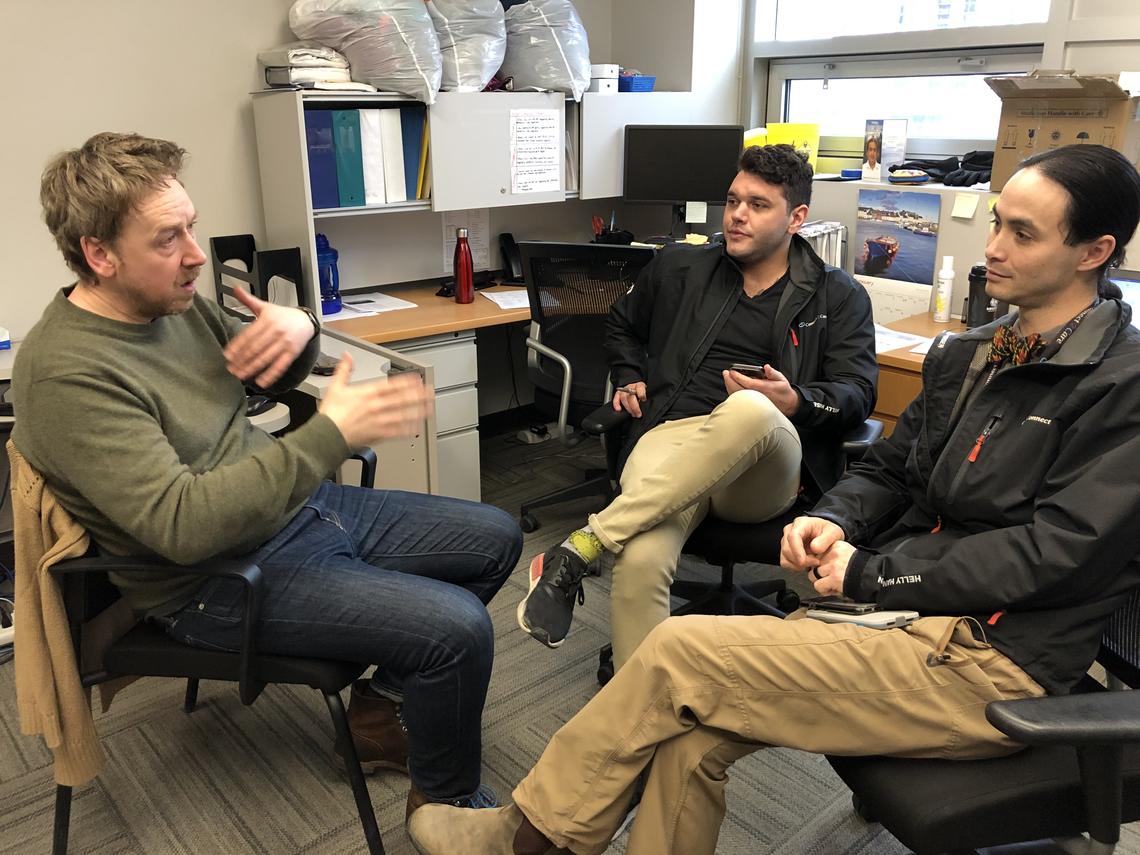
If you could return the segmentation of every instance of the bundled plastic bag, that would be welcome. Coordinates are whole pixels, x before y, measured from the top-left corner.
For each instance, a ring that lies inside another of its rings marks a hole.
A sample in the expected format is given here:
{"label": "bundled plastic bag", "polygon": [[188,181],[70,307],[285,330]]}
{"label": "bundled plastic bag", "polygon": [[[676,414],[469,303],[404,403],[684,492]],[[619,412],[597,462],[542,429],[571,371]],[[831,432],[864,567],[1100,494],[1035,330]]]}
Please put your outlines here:
{"label": "bundled plastic bag", "polygon": [[500,0],[428,0],[427,7],[435,26],[442,58],[442,82],[440,88],[445,91],[481,92],[503,63],[506,46],[506,35],[504,15]]}
{"label": "bundled plastic bag", "polygon": [[380,90],[399,92],[431,105],[440,86],[442,71],[439,44],[434,27],[423,0],[296,0],[290,10],[289,25],[298,38],[313,40],[343,53],[351,64],[353,79],[371,84]]}
{"label": "bundled plastic bag", "polygon": [[507,36],[506,55],[500,76],[513,78],[515,91],[531,88],[567,92],[578,102],[589,85],[591,72],[587,34],[573,5],[569,0],[527,0],[527,2],[507,8],[505,16]]}

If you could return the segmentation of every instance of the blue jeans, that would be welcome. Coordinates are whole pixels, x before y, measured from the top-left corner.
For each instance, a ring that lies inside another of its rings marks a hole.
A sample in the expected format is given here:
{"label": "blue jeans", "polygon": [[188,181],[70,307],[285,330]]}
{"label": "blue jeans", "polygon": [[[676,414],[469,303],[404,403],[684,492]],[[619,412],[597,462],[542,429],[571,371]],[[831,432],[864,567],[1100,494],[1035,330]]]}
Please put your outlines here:
{"label": "blue jeans", "polygon": [[[523,537],[514,519],[495,507],[456,499],[405,492],[364,489],[325,482],[277,535],[249,555],[264,574],[264,594],[256,639],[258,652],[377,664],[381,667],[373,681],[402,694],[410,747],[409,768],[413,784],[431,799],[461,799],[474,793],[480,783],[481,717],[494,656],[493,626],[485,606],[508,578],[520,555]],[[241,645],[242,585],[236,580],[210,580],[186,606],[165,620],[169,636],[194,646],[234,651]]]}

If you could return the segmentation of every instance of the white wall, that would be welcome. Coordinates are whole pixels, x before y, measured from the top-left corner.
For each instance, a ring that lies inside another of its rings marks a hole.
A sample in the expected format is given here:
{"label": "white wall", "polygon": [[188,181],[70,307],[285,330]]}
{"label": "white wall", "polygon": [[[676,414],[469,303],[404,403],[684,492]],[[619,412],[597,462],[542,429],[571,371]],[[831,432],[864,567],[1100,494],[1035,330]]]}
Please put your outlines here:
{"label": "white wall", "polygon": [[21,70],[18,83],[10,81],[3,92],[6,130],[0,136],[0,163],[4,163],[0,217],[0,257],[5,261],[5,274],[0,280],[0,323],[20,339],[37,319],[55,290],[73,281],[41,220],[38,198],[40,173],[53,154],[79,145],[92,134],[105,130],[131,131],[176,140],[192,155],[184,179],[200,212],[199,233],[204,236],[249,231],[259,236],[263,230],[249,92],[258,87],[256,51],[291,39],[285,19],[290,0],[198,0],[191,4],[156,3],[151,0],[117,0],[113,4],[57,0],[50,3],[0,3],[0,31],[5,34],[8,67]]}

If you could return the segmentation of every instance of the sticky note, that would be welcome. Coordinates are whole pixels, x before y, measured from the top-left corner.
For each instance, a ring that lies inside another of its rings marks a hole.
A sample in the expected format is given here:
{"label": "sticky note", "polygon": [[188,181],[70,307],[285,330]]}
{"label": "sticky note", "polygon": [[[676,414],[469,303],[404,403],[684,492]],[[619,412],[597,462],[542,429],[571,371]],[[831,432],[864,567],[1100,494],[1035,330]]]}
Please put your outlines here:
{"label": "sticky note", "polygon": [[707,203],[691,201],[685,203],[685,223],[705,223],[707,220]]}
{"label": "sticky note", "polygon": [[976,211],[978,200],[977,194],[969,193],[955,193],[953,208],[951,215],[954,218],[967,219],[972,219]]}

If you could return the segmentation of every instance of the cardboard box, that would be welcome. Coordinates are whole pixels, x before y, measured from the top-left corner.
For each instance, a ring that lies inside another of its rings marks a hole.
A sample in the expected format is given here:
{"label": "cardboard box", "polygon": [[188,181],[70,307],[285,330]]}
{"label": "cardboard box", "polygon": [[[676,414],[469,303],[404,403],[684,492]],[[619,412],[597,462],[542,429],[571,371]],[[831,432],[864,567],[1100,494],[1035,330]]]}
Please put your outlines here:
{"label": "cardboard box", "polygon": [[1137,120],[1137,99],[1121,86],[1118,76],[1078,76],[1068,71],[1035,70],[1028,75],[1016,77],[987,77],[986,82],[1002,101],[990,190],[999,191],[1023,159],[1041,151],[1072,144],[1101,144],[1121,151],[1134,163],[1140,156],[1140,124]]}

